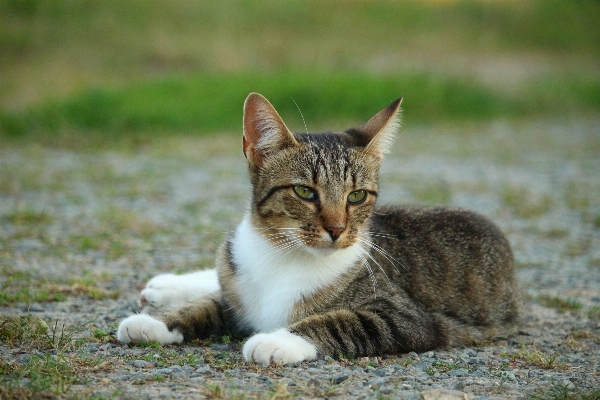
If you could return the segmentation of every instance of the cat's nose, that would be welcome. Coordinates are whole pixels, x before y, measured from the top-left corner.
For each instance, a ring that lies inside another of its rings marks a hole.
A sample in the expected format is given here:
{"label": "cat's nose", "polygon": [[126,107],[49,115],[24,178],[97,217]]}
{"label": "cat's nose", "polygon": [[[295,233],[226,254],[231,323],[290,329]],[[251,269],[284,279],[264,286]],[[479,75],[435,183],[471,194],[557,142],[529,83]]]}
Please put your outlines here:
{"label": "cat's nose", "polygon": [[332,240],[333,241],[337,240],[345,229],[345,227],[334,227],[328,226],[324,228],[328,231],[328,232]]}

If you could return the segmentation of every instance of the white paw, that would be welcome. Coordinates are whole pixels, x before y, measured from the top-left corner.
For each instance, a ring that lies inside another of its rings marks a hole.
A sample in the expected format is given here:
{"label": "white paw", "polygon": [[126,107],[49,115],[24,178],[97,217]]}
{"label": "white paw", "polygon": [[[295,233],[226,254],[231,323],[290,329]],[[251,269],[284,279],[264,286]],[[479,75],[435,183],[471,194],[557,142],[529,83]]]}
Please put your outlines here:
{"label": "white paw", "polygon": [[248,361],[253,361],[266,366],[272,363],[279,365],[290,364],[307,360],[314,360],[317,356],[317,348],[305,339],[297,335],[291,333],[285,329],[281,329],[267,334],[263,333],[252,336],[246,343],[243,348],[243,352],[244,358]]}
{"label": "white paw", "polygon": [[219,290],[219,285],[217,275],[215,270],[206,270],[182,275],[167,274],[159,275],[153,278],[147,283],[145,288],[140,295],[140,304],[143,313],[150,313],[159,310],[166,310],[178,307],[188,302],[205,296]]}
{"label": "white paw", "polygon": [[117,337],[120,342],[127,343],[141,341],[154,341],[162,344],[183,343],[183,335],[177,330],[169,331],[165,323],[148,315],[139,314],[131,316],[122,321],[118,328]]}

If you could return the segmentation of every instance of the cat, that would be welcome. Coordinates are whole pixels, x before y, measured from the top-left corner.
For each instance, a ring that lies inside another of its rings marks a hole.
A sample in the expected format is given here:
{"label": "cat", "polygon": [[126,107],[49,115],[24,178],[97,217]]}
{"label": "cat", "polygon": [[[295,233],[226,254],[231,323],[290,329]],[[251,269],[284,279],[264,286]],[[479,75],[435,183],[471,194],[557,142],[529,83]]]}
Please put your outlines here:
{"label": "cat", "polygon": [[517,293],[512,252],[507,239],[493,223],[478,214],[457,208],[391,207],[375,208],[378,191],[378,170],[398,130],[401,99],[396,100],[359,127],[339,133],[292,133],[268,100],[259,94],[251,93],[245,101],[243,121],[243,151],[247,159],[252,187],[252,202],[241,223],[219,248],[215,269],[184,275],[160,275],[150,280],[141,295],[142,313],[128,317],[119,326],[117,336],[121,342],[152,341],[168,344],[230,332],[250,337],[242,347],[245,360],[262,364],[292,364],[325,356],[374,356],[470,345],[510,335],[518,325]]}

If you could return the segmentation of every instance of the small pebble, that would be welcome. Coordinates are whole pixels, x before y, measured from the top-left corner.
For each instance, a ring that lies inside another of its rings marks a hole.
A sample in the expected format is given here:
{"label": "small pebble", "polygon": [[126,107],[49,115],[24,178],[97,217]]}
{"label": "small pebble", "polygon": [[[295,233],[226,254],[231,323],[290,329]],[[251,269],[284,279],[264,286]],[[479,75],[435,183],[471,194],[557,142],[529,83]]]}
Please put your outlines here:
{"label": "small pebble", "polygon": [[339,375],[333,378],[332,380],[334,384],[339,384],[348,379],[349,379],[349,375],[345,374],[341,374],[343,375]]}
{"label": "small pebble", "polygon": [[195,370],[196,373],[201,373],[203,374],[210,373],[212,369],[210,366],[211,365],[204,365]]}
{"label": "small pebble", "polygon": [[29,312],[44,312],[45,310],[45,308],[41,305],[38,303],[33,303],[29,305],[28,305],[26,310],[24,311]]}
{"label": "small pebble", "polygon": [[164,375],[170,374],[174,371],[173,370],[169,368],[158,368],[160,369],[156,369],[155,373],[160,374],[166,374]]}

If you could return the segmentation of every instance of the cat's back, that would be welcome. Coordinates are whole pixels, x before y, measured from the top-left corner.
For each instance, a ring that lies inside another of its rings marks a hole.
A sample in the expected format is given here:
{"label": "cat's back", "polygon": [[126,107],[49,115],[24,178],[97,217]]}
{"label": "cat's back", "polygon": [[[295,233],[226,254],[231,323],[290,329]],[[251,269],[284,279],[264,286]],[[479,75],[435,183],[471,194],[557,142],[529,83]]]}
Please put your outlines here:
{"label": "cat's back", "polygon": [[[482,252],[488,255],[510,264],[505,267],[512,267],[513,255],[509,244],[504,235],[496,225],[487,218],[475,212],[459,208],[443,207],[390,206],[376,208],[371,218],[371,231],[376,241],[387,238],[393,238],[415,246],[414,250],[422,246],[431,246],[431,248],[448,246],[452,255],[460,257],[466,254]],[[410,251],[413,247],[409,247],[405,250]],[[417,256],[421,254],[413,254]]]}
{"label": "cat's back", "polygon": [[458,317],[467,323],[478,325],[499,325],[515,322],[517,318],[517,291],[514,276],[514,262],[510,244],[498,227],[488,219],[476,213],[458,208],[432,207],[384,207],[376,209],[371,218],[371,240],[383,251],[373,251],[379,262],[402,288],[414,299],[429,309],[437,310]]}

